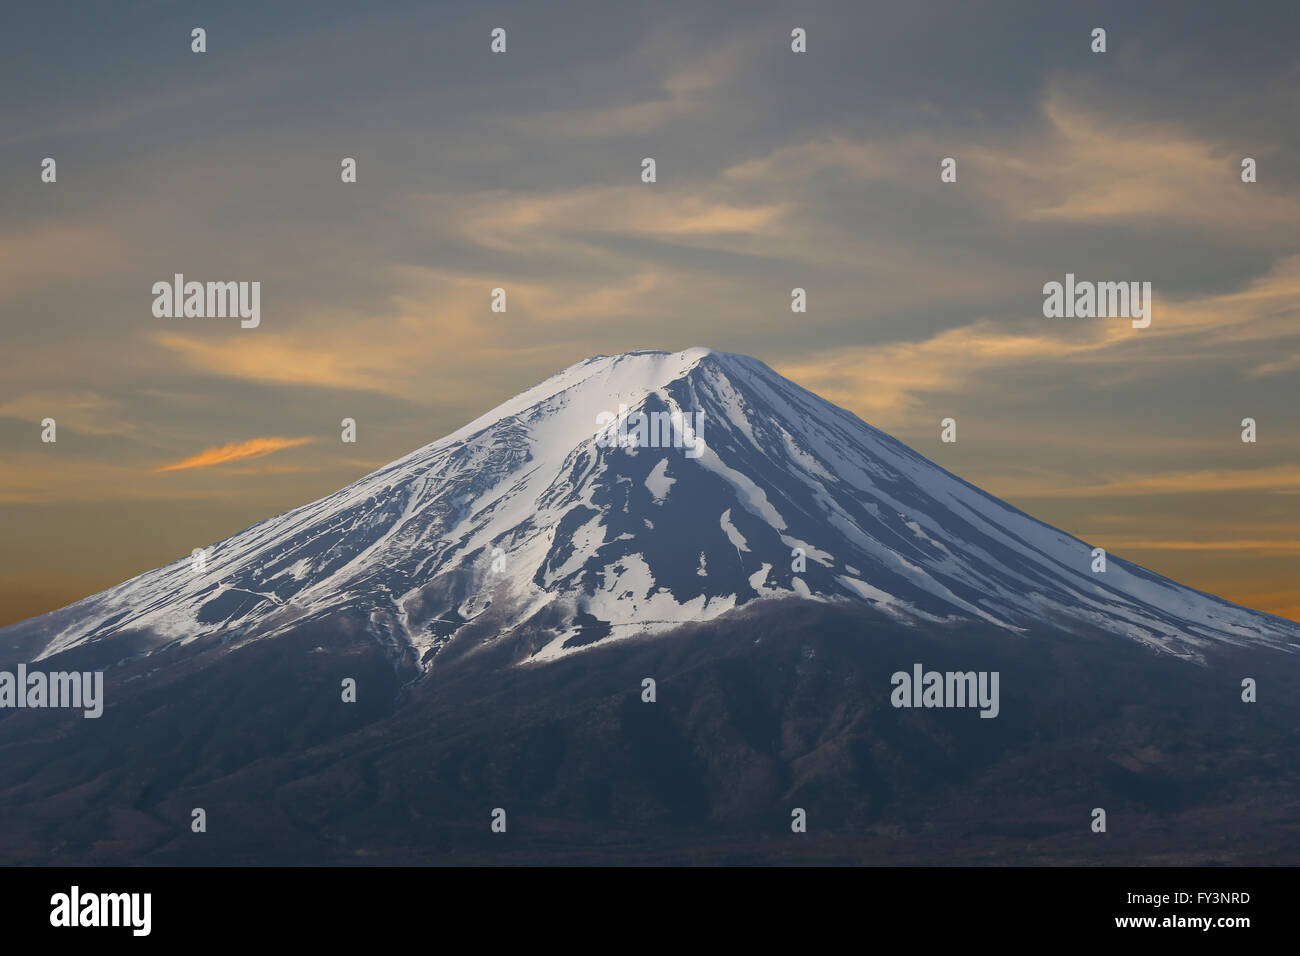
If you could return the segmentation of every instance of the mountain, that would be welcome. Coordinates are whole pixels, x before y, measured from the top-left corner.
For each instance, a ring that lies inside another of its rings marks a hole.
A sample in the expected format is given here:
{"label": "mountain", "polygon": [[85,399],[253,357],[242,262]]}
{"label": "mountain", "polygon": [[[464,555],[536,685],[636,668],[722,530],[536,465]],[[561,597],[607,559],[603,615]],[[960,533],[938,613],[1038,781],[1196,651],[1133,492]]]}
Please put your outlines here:
{"label": "mountain", "polygon": [[[39,708],[0,710],[0,862],[49,864],[552,863],[1300,863],[1300,699],[1300,625],[1185,588],[1113,555],[1094,573],[1094,548],[1003,503],[748,357],[694,349],[594,357],[565,370],[453,433],[321,499],[206,547],[201,570],[187,557],[68,607],[0,630],[0,670],[104,671],[103,717]],[[918,669],[999,676],[998,708],[898,707],[893,679]],[[507,833],[489,829],[496,809],[509,813]],[[1093,830],[1094,809],[1107,810],[1109,831]],[[207,831],[191,829],[195,808],[206,811]],[[791,831],[794,811],[806,813],[807,832]]]}
{"label": "mountain", "polygon": [[346,617],[395,654],[430,665],[444,649],[508,642],[514,664],[552,660],[596,645],[716,618],[750,602],[783,597],[862,603],[910,626],[939,626],[980,621],[1010,631],[1099,629],[1190,659],[1215,643],[1300,646],[1297,624],[1231,605],[1108,555],[1104,573],[1092,571],[1094,546],[1051,528],[970,485],[859,419],[783,378],[755,359],[698,348],[677,353],[637,352],[582,361],[461,428],[329,496],[247,529],[206,549],[206,570],[196,573],[188,557],[52,614],[0,631],[0,641],[31,650],[33,660],[130,634],[138,653],[213,637],[235,645]]}

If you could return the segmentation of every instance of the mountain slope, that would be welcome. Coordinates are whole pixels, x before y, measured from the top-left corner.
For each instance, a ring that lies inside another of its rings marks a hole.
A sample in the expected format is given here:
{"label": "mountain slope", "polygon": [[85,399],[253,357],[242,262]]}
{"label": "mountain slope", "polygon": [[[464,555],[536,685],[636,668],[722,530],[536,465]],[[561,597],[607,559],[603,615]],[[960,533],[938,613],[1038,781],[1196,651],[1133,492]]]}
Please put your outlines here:
{"label": "mountain slope", "polygon": [[[796,386],[753,358],[694,348],[680,353],[639,352],[588,359],[539,384],[459,430],[318,501],[260,523],[206,549],[206,571],[194,572],[189,557],[56,612],[0,630],[0,640],[38,659],[129,634],[137,652],[210,639],[239,644],[310,626],[344,623],[375,638],[395,656],[431,664],[441,652],[472,653],[486,645],[504,647],[514,663],[551,660],[621,638],[710,620],[752,601],[786,597],[867,605],[901,623],[945,628],[970,621],[1014,632],[1105,631],[1193,660],[1214,644],[1300,647],[1300,625],[1230,604],[1110,556],[1105,573],[1092,573],[1092,546],[1051,528],[970,485],[845,411]],[[636,429],[636,413],[658,415],[668,447],[651,447]],[[634,444],[610,447],[600,425],[622,412]]]}

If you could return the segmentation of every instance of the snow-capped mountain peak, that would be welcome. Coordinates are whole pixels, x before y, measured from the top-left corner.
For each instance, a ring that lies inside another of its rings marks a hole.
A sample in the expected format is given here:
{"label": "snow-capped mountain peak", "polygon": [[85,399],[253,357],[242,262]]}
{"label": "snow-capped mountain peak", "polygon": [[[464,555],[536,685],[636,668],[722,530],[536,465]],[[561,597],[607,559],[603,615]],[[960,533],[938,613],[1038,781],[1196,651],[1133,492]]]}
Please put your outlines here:
{"label": "snow-capped mountain peak", "polygon": [[547,661],[599,644],[715,618],[750,602],[782,597],[866,605],[903,623],[934,627],[969,622],[1025,633],[1081,629],[1110,632],[1189,658],[1217,642],[1300,646],[1300,625],[1223,602],[1110,556],[1104,573],[1092,571],[1092,545],[1043,524],[958,478],[852,415],[790,382],[753,358],[697,348],[675,353],[648,351],[587,358],[462,427],[320,500],[255,525],[206,550],[206,570],[196,571],[188,557],[58,611],[5,629],[7,637],[38,639],[39,658],[125,633],[147,636],[152,647],[216,636],[232,642],[266,639],[300,625],[347,621],[399,652],[431,663],[442,648],[470,634],[478,644],[512,641],[517,663]]}

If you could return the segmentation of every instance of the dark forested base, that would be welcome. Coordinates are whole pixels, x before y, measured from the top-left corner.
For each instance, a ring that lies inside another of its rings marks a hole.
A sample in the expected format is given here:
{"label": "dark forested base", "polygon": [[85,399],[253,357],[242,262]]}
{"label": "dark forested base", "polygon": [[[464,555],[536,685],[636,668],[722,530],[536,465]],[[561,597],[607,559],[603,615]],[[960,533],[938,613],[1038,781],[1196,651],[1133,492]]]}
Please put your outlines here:
{"label": "dark forested base", "polygon": [[[357,633],[302,633],[211,654],[157,655],[108,667],[105,714],[97,721],[46,711],[10,711],[0,718],[0,862],[38,865],[561,864],[1174,865],[1289,864],[1300,861],[1300,706],[1293,692],[1300,670],[1295,656],[1254,649],[1189,663],[1113,638],[955,629],[929,633],[862,612],[792,601],[768,604],[666,637],[617,644],[544,666],[504,667],[491,651],[452,658],[415,683],[412,666]],[[1000,713],[984,720],[975,709],[898,709],[890,705],[890,674],[920,663],[928,669],[1000,671]],[[340,703],[340,682],[357,680],[357,703]],[[1240,700],[1244,677],[1258,681],[1258,703]],[[1093,832],[1093,809],[1106,810],[1106,833]],[[656,702],[642,701],[642,680],[656,681]],[[206,832],[192,832],[193,809],[205,810]],[[795,808],[806,813],[806,833],[791,832]],[[496,809],[504,810],[505,833],[491,828]],[[105,665],[52,659],[47,667]]]}

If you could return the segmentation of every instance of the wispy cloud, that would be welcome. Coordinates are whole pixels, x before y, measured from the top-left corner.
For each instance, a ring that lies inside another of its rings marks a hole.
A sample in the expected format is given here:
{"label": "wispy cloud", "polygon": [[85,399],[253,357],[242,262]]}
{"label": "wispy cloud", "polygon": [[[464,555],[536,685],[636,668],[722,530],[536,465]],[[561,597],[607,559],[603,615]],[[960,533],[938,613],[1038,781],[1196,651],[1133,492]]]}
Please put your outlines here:
{"label": "wispy cloud", "polygon": [[96,223],[52,220],[0,234],[0,302],[30,288],[66,281],[71,273],[81,277],[106,275],[121,267],[124,259],[118,238],[110,227]]}
{"label": "wispy cloud", "polygon": [[1002,331],[995,323],[984,321],[962,328],[945,331],[922,341],[826,350],[804,360],[774,363],[777,371],[832,401],[860,412],[875,424],[901,423],[920,393],[935,391],[958,392],[985,370],[1012,366],[1038,366],[1045,362],[1063,362],[1099,351],[1134,335],[1132,328],[1121,323],[1095,323],[1090,336],[1069,339],[1045,332],[1018,334]]}
{"label": "wispy cloud", "polygon": [[1300,541],[1293,539],[1282,540],[1270,539],[1234,539],[1214,540],[1148,539],[1140,537],[1117,537],[1108,535],[1103,538],[1112,548],[1179,551],[1238,551],[1251,552],[1261,555],[1289,555],[1300,554]]}
{"label": "wispy cloud", "polygon": [[1300,494],[1300,467],[1288,465],[1270,467],[1230,469],[1207,469],[1133,475],[1113,480],[1093,483],[1066,482],[1059,479],[1052,481],[1018,481],[1014,479],[998,482],[997,492],[1006,497],[1050,498],[1131,497],[1234,492],[1271,492],[1283,494]]}
{"label": "wispy cloud", "polygon": [[644,135],[657,132],[673,122],[699,114],[710,105],[718,105],[709,96],[737,79],[743,68],[771,44],[771,33],[757,26],[718,42],[691,47],[689,56],[684,57],[683,37],[690,27],[669,17],[626,57],[629,62],[620,64],[626,71],[640,67],[660,72],[658,88],[652,96],[607,105],[564,107],[514,114],[506,121],[519,133],[569,140],[602,139],[624,135]]}
{"label": "wispy cloud", "polygon": [[[1043,98],[1042,123],[1015,139],[964,151],[974,171],[973,186],[997,196],[1006,210],[1023,219],[1043,222],[1106,223],[1149,229],[1154,225],[1206,227],[1218,235],[1254,242],[1290,234],[1300,213],[1300,199],[1278,189],[1276,176],[1247,185],[1241,181],[1242,144],[1216,142],[1155,119],[1101,113],[1080,103],[1071,92],[1068,80],[1056,78]],[[1256,142],[1248,154],[1262,163],[1271,146]]]}
{"label": "wispy cloud", "polygon": [[225,463],[263,457],[282,450],[310,443],[316,439],[310,437],[288,438],[272,436],[256,438],[206,449],[198,454],[180,461],[154,469],[156,473],[210,467]]}

